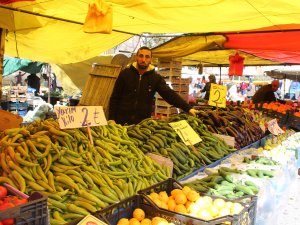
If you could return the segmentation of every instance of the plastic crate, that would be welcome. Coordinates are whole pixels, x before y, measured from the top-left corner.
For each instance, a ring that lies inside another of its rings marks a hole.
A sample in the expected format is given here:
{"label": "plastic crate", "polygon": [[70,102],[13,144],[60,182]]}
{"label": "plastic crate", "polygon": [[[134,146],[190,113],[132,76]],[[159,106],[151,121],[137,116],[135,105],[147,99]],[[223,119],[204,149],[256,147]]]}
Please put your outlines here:
{"label": "plastic crate", "polygon": [[289,117],[287,121],[287,127],[293,129],[297,131],[300,131],[300,117],[298,117],[292,114],[295,112],[290,112],[289,115]]}
{"label": "plastic crate", "polygon": [[165,210],[161,210],[157,207],[153,207],[152,203],[143,195],[135,195],[122,201],[116,204],[110,206],[102,210],[95,213],[94,216],[100,219],[102,218],[107,224],[112,225],[116,225],[119,219],[124,218],[132,218],[132,214],[135,208],[139,208],[143,209],[147,218],[151,219],[157,216],[164,218],[169,222],[171,222],[177,225],[199,225],[206,224],[205,222],[195,218],[182,215],[169,211]]}
{"label": "plastic crate", "polygon": [[[0,211],[0,221],[10,218],[15,218],[15,225],[44,225],[49,224],[48,212],[47,203],[47,197],[37,192],[34,192],[28,199],[28,203],[24,204],[7,209],[3,211]],[[21,197],[23,196],[17,193],[21,193],[13,188],[5,186],[8,190],[9,194],[15,195]]]}
{"label": "plastic crate", "polygon": [[[235,199],[229,201],[241,203],[245,207],[239,214],[235,215],[230,215],[222,217],[207,221],[204,221],[194,217],[187,215],[172,212],[164,209],[158,208],[155,204],[151,199],[146,196],[153,192],[166,191],[169,196],[171,191],[176,188],[181,188],[183,187],[179,182],[172,178],[168,179],[145,189],[139,191],[138,193],[144,195],[147,200],[152,204],[155,209],[162,211],[166,211],[170,213],[174,213],[176,215],[184,216],[188,218],[188,220],[193,221],[197,220],[199,223],[187,223],[192,225],[197,224],[204,224],[213,225],[222,224],[227,221],[229,221],[231,225],[254,225],[255,223],[256,216],[257,200],[257,196],[247,196]],[[210,196],[212,199],[221,198],[221,197]],[[229,199],[222,198],[226,201]]]}

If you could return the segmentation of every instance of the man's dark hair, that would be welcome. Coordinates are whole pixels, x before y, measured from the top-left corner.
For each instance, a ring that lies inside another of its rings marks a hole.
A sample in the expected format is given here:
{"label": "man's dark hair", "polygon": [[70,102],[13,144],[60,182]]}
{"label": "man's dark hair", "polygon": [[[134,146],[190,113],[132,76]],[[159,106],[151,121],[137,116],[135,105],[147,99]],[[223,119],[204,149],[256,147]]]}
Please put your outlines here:
{"label": "man's dark hair", "polygon": [[137,52],[137,56],[138,55],[140,50],[146,50],[150,51],[151,55],[152,58],[152,51],[149,47],[145,46],[143,46],[139,48]]}

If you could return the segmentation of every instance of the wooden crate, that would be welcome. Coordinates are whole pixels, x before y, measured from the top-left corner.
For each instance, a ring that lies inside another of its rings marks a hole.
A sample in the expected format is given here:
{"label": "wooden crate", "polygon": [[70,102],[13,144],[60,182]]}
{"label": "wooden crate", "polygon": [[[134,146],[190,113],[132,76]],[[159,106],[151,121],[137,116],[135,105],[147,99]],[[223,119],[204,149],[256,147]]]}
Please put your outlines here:
{"label": "wooden crate", "polygon": [[189,90],[189,85],[185,84],[172,84],[172,89],[177,92],[188,92]]}
{"label": "wooden crate", "polygon": [[103,106],[104,111],[106,116],[108,116],[108,106],[110,97],[116,80],[120,72],[122,67],[118,65],[98,64],[93,64],[92,68],[83,90],[82,97],[80,98],[79,105],[92,106]]}
{"label": "wooden crate", "polygon": [[170,107],[173,105],[171,105],[164,100],[160,98],[156,98],[156,100],[155,105],[158,106],[166,106]]}
{"label": "wooden crate", "polygon": [[178,114],[178,109],[176,107],[172,106],[155,106],[155,113],[158,114],[158,113],[161,114]]}
{"label": "wooden crate", "polygon": [[174,76],[178,76],[181,77],[181,68],[162,68],[164,69],[160,69],[158,70],[158,74],[159,74],[164,77]]}
{"label": "wooden crate", "polygon": [[177,68],[181,70],[182,64],[182,59],[180,58],[159,58],[158,61],[158,67],[161,68]]}

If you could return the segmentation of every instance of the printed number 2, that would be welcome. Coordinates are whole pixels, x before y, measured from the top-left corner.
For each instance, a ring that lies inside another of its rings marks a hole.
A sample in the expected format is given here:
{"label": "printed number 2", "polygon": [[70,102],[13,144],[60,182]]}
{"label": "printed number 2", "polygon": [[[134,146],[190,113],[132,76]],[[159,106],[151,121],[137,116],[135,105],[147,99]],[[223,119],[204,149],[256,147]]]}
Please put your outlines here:
{"label": "printed number 2", "polygon": [[86,126],[91,124],[90,121],[88,125],[87,123],[88,113],[88,109],[86,108],[82,108],[82,112],[85,113],[84,116],[83,122],[82,123],[82,127],[86,127]]}

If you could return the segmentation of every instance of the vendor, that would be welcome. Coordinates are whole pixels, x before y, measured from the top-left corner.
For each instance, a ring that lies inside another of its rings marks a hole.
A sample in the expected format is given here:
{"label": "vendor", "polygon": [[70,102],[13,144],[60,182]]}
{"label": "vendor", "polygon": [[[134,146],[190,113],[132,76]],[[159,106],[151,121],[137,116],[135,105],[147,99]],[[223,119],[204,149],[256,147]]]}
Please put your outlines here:
{"label": "vendor", "polygon": [[277,80],[273,80],[271,84],[265,85],[260,88],[254,95],[252,99],[253,103],[267,102],[278,101],[283,104],[288,103],[288,104],[292,103],[291,101],[287,101],[281,100],[275,97],[275,93],[278,89],[280,85],[280,82]]}
{"label": "vendor", "polygon": [[40,90],[40,78],[35,74],[30,74],[27,78],[27,85],[31,88],[35,89],[36,91],[34,92],[36,97],[39,94]]}
{"label": "vendor", "polygon": [[186,112],[188,112],[192,115],[196,116],[196,110],[191,107],[184,99],[167,85],[163,77],[155,72],[155,67],[151,65],[152,55],[151,49],[145,47],[141,47],[136,54],[136,61],[128,67],[121,71],[117,79],[110,99],[109,110],[109,119],[121,124],[136,124],[143,120],[143,119],[151,117],[152,105],[153,100],[156,93],[157,92],[170,104],[182,109]]}

